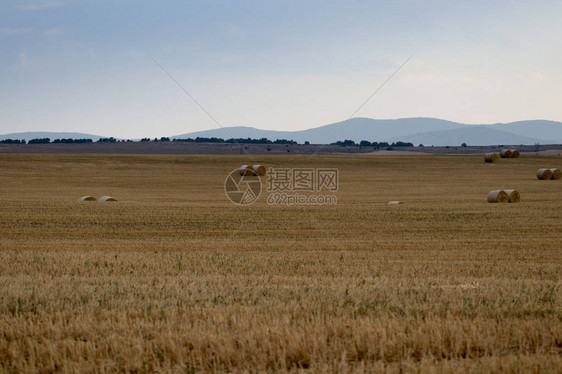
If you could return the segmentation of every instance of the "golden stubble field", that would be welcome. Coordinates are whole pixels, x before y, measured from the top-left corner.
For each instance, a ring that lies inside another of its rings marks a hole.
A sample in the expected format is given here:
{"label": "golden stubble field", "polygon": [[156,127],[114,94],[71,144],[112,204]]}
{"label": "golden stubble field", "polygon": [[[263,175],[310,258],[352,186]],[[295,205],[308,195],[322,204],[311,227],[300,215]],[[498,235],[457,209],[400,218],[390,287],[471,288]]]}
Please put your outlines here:
{"label": "golden stubble field", "polygon": [[[482,156],[291,156],[19,155],[0,155],[0,370],[4,372],[262,372],[267,371],[338,372],[417,371],[430,372],[473,371],[561,372],[562,364],[562,181],[537,181],[534,174],[539,167],[562,167],[562,159],[551,157],[525,157],[484,164]],[[227,200],[223,188],[227,174],[245,162],[281,167],[327,167],[340,169],[337,206],[268,206],[264,195],[252,206],[238,207]],[[487,191],[512,187],[521,191],[521,204],[486,204]],[[115,195],[117,203],[78,202],[79,196]],[[403,205],[387,206],[388,200],[403,200]]]}

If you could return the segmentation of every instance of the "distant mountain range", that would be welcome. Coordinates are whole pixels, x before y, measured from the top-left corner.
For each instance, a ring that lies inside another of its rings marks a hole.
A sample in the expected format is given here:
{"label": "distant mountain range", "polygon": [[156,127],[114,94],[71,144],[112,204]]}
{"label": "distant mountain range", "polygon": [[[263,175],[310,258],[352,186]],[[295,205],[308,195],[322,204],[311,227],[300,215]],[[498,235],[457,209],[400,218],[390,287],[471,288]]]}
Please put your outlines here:
{"label": "distant mountain range", "polygon": [[[285,131],[263,130],[251,127],[228,127],[224,129],[216,129],[169,136],[176,139],[201,137],[234,138],[250,138],[254,139],[267,138],[271,140],[281,139],[294,140],[301,144],[307,141],[313,144],[324,144],[349,139],[357,142],[364,140],[382,142],[394,142],[398,141],[411,142],[415,145],[422,144],[426,146],[457,146],[463,143],[476,146],[490,145],[549,144],[562,144],[562,122],[539,120],[520,121],[502,124],[470,125],[433,118],[409,118],[389,120],[378,120],[366,118],[354,118],[347,121],[340,122],[301,131]],[[18,133],[1,135],[0,140],[8,138],[28,140],[34,138],[92,138],[95,142],[101,136],[79,133]]]}
{"label": "distant mountain range", "polygon": [[418,144],[439,146],[467,144],[477,146],[488,145],[550,144],[562,144],[562,122],[539,120],[522,121],[503,124],[475,125],[470,125],[433,118],[409,118],[390,120],[378,120],[366,118],[354,118],[349,120],[306,130],[298,131],[284,131],[262,130],[251,127],[233,127],[195,132],[173,136],[172,138],[216,137],[223,138],[267,138],[271,140],[280,139],[296,140],[299,144],[308,141],[313,144],[322,144],[349,139],[357,142],[363,140],[382,142],[390,142],[403,141]]}

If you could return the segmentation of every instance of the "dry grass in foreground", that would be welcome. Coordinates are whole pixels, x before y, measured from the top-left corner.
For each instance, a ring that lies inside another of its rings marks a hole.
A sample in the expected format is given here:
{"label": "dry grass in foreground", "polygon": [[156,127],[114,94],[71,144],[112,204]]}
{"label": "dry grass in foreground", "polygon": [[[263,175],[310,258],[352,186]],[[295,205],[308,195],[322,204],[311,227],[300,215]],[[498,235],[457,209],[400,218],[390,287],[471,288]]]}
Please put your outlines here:
{"label": "dry grass in foreground", "polygon": [[[281,156],[248,158],[212,156],[0,155],[0,370],[4,372],[252,372],[277,371],[346,372],[458,371],[561,372],[562,363],[562,295],[559,282],[562,271],[562,183],[537,181],[534,174],[538,166],[562,167],[561,159],[528,157],[484,165],[481,156],[330,156]],[[336,167],[341,170],[337,206],[267,206],[264,196],[250,207],[237,207],[227,200],[222,189],[227,174],[245,162],[287,167]],[[514,187],[521,192],[521,204],[486,204],[487,191]],[[118,203],[78,202],[79,196],[116,196]],[[404,200],[404,205],[387,206],[389,200]]]}

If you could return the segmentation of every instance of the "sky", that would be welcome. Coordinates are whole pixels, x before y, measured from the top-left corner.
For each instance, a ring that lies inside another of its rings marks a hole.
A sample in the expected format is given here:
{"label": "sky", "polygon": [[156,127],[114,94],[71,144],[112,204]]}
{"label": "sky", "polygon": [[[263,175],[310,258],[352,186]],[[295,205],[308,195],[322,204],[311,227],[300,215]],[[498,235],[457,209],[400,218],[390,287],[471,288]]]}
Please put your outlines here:
{"label": "sky", "polygon": [[[430,116],[474,125],[532,119],[562,120],[562,1],[423,1],[419,0],[281,1],[255,1],[1,0],[0,5],[0,134],[28,131],[65,131],[128,138],[171,136],[220,127],[245,126],[277,130],[302,130],[348,119],[391,75],[390,79],[354,116],[381,119]],[[183,90],[187,91],[216,121],[212,119]]]}

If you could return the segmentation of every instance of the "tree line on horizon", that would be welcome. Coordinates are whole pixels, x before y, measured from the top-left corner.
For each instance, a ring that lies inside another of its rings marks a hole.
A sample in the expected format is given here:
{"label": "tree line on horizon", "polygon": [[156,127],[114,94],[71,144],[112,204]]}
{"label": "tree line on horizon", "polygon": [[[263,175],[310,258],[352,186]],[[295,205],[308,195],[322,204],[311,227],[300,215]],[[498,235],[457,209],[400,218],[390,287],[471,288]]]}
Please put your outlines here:
{"label": "tree line on horizon", "polygon": [[[93,143],[93,140],[90,138],[81,138],[77,139],[69,138],[54,139],[52,142],[50,138],[35,138],[28,141],[24,139],[8,139],[0,140],[0,144],[50,144],[48,143],[57,144],[78,144]],[[106,142],[110,143],[121,142],[134,142],[131,140],[122,140],[120,141],[112,137],[108,138],[100,138],[95,142]]]}
{"label": "tree line on horizon", "polygon": [[[348,146],[371,147],[379,148],[390,147],[412,147],[415,145],[410,142],[404,142],[400,141],[391,143],[385,142],[370,142],[366,140],[363,140],[357,143],[352,140],[346,140],[342,141],[338,141],[330,144],[333,145]],[[419,145],[422,146],[424,145]]]}
{"label": "tree line on horizon", "polygon": [[[214,137],[207,138],[207,137],[188,138],[182,139],[179,138],[173,139],[166,137],[152,139],[148,138],[142,138],[137,142],[176,142],[199,143],[258,144],[277,144],[294,145],[298,144],[295,140],[277,139],[273,141],[266,138],[255,139],[249,138],[234,138],[226,139]],[[78,139],[68,138],[54,139],[52,142],[50,138],[35,138],[28,141],[24,139],[8,139],[0,140],[0,144],[76,144],[95,143],[91,138],[84,138]],[[351,140],[346,140],[342,141],[337,141],[329,144],[345,147],[353,146],[382,148],[389,147],[414,147],[413,143],[400,141],[391,143],[385,142],[372,142],[365,140],[358,142]],[[95,142],[102,143],[135,142],[132,140],[119,140],[113,137],[107,138],[100,138]],[[310,145],[310,141],[305,141],[303,145]]]}

